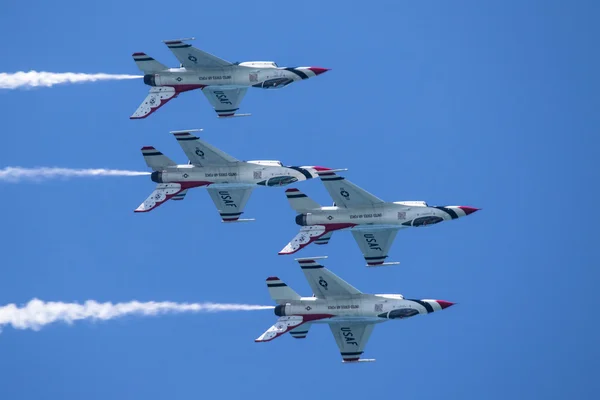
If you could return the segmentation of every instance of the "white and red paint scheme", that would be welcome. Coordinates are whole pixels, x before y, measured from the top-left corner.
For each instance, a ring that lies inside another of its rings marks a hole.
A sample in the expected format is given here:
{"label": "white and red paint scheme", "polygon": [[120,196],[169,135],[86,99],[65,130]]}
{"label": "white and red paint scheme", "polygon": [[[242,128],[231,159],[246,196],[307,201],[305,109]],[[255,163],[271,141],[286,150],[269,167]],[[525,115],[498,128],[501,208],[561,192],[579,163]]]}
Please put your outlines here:
{"label": "white and red paint scheme", "polygon": [[316,178],[319,171],[326,171],[331,169],[317,166],[285,166],[279,161],[270,160],[240,161],[191,134],[199,130],[171,131],[189,160],[188,164],[177,164],[153,147],[147,146],[142,148],[142,153],[147,164],[152,170],[151,179],[159,185],[150,195],[134,212],[148,212],[169,200],[183,200],[188,190],[192,188],[206,186],[208,191],[220,214],[223,222],[232,222],[249,221],[240,219],[241,215],[253,189],[258,186],[275,187],[283,186],[296,182]]}
{"label": "white and red paint scheme", "polygon": [[293,188],[286,190],[286,195],[292,208],[299,213],[296,217],[296,223],[301,226],[300,232],[278,253],[282,255],[293,254],[311,243],[322,244],[328,243],[334,231],[341,230],[350,230],[361,250],[368,266],[392,265],[398,263],[384,262],[398,230],[413,227],[422,227],[464,217],[479,210],[475,208],[466,206],[430,206],[424,201],[385,202],[333,172],[332,170],[319,172],[320,178],[334,201],[334,206],[323,207],[298,190]]}
{"label": "white and red paint scheme", "polygon": [[133,54],[133,59],[144,75],[144,83],[151,86],[148,96],[130,118],[135,119],[145,118],[172,99],[184,92],[200,88],[217,113],[220,118],[250,115],[236,113],[247,89],[251,87],[266,89],[275,89],[284,87],[291,83],[314,77],[329,70],[325,68],[315,67],[278,67],[276,63],[269,61],[258,61],[231,63],[196,48],[184,42],[194,38],[163,41],[180,62],[180,68],[169,68],[144,53],[138,52]]}
{"label": "white and red paint scheme", "polygon": [[312,324],[319,323],[329,324],[344,362],[375,361],[360,358],[375,324],[394,319],[402,319],[443,310],[454,304],[448,301],[427,299],[422,300],[406,299],[400,294],[364,294],[321,265],[318,260],[326,257],[298,258],[297,259],[314,294],[310,297],[301,297],[277,277],[269,277],[266,281],[270,295],[277,304],[274,311],[279,318],[275,324],[254,341],[259,342],[270,341],[288,332],[295,338],[301,339],[306,337]]}

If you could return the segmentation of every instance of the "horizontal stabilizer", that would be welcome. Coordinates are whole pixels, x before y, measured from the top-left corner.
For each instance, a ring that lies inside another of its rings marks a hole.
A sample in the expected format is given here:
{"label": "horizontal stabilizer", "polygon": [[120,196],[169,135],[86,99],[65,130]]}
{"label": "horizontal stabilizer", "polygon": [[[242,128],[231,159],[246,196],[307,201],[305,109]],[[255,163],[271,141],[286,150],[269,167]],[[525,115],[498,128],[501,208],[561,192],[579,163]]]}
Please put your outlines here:
{"label": "horizontal stabilizer", "polygon": [[158,184],[156,188],[150,195],[134,212],[148,212],[162,204],[172,198],[179,194],[182,190],[181,184],[177,183],[169,183],[165,184]]}
{"label": "horizontal stabilizer", "polygon": [[374,362],[377,360],[375,359],[360,359],[356,360],[352,360],[346,361],[347,360],[342,360],[342,363],[353,364],[351,363],[368,362]]}
{"label": "horizontal stabilizer", "polygon": [[178,96],[177,93],[173,87],[164,86],[162,87],[152,87],[149,92],[149,93],[137,110],[130,116],[130,119],[140,119],[145,118],[157,110],[169,101]]}
{"label": "horizontal stabilizer", "polygon": [[260,336],[254,342],[265,342],[270,341],[303,324],[304,320],[303,316],[285,316],[279,318],[276,323]]}
{"label": "horizontal stabilizer", "polygon": [[168,67],[142,52],[137,52],[132,55],[134,61],[140,70],[146,74],[150,74],[154,73],[168,69]]}
{"label": "horizontal stabilizer", "polygon": [[315,241],[326,233],[326,227],[322,225],[315,225],[311,226],[303,226],[300,231],[279,253],[279,255],[287,255],[295,253],[309,244]]}

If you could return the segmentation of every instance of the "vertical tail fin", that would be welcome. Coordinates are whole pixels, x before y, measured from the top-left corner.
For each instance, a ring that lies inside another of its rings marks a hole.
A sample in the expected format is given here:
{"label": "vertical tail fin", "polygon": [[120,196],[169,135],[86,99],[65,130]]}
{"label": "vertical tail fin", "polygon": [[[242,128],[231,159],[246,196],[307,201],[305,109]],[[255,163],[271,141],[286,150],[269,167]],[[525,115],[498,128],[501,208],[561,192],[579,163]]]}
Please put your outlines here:
{"label": "vertical tail fin", "polygon": [[284,304],[290,300],[298,300],[302,297],[299,295],[292,289],[286,284],[277,277],[269,277],[266,281],[269,293],[274,301],[279,304]]}
{"label": "vertical tail fin", "polygon": [[134,61],[140,70],[145,73],[152,73],[168,69],[168,67],[157,61],[151,57],[142,52],[137,52],[132,55]]}
{"label": "vertical tail fin", "polygon": [[311,199],[305,194],[297,189],[292,188],[285,191],[286,195],[291,207],[296,211],[301,213],[304,211],[312,209],[318,209],[322,207],[318,203]]}
{"label": "vertical tail fin", "polygon": [[174,166],[177,164],[162,153],[151,146],[146,146],[141,149],[144,158],[149,168],[150,168],[154,171],[160,171],[164,170],[167,166]]}

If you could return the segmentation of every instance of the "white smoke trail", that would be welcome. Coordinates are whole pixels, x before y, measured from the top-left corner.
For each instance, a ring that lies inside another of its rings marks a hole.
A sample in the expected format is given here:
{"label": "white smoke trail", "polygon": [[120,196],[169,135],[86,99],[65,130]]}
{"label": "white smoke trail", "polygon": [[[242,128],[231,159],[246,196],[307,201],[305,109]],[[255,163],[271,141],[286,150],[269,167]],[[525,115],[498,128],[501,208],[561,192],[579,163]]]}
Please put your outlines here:
{"label": "white smoke trail", "polygon": [[78,73],[73,73],[69,72],[65,73],[39,72],[34,70],[27,72],[21,71],[14,73],[0,73],[0,89],[12,89],[38,87],[51,87],[57,84],[90,82],[110,80],[121,80],[142,78],[144,76],[138,75],[115,74],[95,73],[97,74]]}
{"label": "white smoke trail", "polygon": [[77,303],[47,302],[34,298],[22,307],[18,307],[14,304],[10,304],[0,307],[0,331],[5,325],[9,325],[16,329],[27,329],[38,330],[46,325],[59,321],[71,324],[76,321],[88,319],[93,321],[102,320],[108,320],[129,315],[150,316],[170,313],[174,314],[183,313],[211,313],[227,311],[247,311],[273,309],[273,306],[267,306],[240,304],[206,303],[145,302],[134,301],[125,303],[99,303],[93,300],[89,300],[82,304]]}
{"label": "white smoke trail", "polygon": [[15,167],[7,167],[0,170],[0,181],[12,182],[15,183],[24,180],[35,180],[39,181],[45,178],[61,178],[79,177],[102,176],[137,176],[150,175],[150,172],[142,172],[125,170],[103,169],[77,169],[50,167],[27,168]]}

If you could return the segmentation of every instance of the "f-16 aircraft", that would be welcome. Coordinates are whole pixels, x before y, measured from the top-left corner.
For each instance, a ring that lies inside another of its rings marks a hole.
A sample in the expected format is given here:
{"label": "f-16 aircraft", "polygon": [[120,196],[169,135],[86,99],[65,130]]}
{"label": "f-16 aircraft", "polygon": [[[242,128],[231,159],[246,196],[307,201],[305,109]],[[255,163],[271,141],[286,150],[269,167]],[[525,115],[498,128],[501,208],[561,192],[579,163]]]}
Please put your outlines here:
{"label": "f-16 aircraft", "polygon": [[442,310],[451,307],[453,303],[441,300],[423,300],[405,299],[401,294],[364,294],[319,264],[318,260],[326,257],[297,258],[313,292],[313,297],[302,297],[277,277],[269,277],[266,281],[270,295],[277,304],[274,311],[279,318],[275,324],[254,341],[259,342],[270,341],[288,332],[293,338],[305,339],[312,324],[319,323],[329,324],[344,362],[376,361],[372,359],[360,359],[375,324],[394,319],[401,319]]}
{"label": "f-16 aircraft", "polygon": [[430,206],[424,201],[385,202],[342,177],[335,174],[333,170],[319,172],[319,176],[334,202],[333,206],[322,207],[297,189],[286,189],[286,194],[291,207],[299,213],[296,217],[296,222],[302,228],[295,238],[279,252],[280,255],[293,254],[313,242],[322,245],[328,243],[334,231],[346,229],[351,231],[363,254],[368,266],[378,266],[398,264],[398,262],[384,262],[399,229],[426,226],[466,216],[479,210],[475,208],[466,206]]}
{"label": "f-16 aircraft", "polygon": [[150,92],[143,102],[130,118],[135,119],[145,118],[172,99],[184,92],[200,88],[217,113],[220,118],[227,117],[246,116],[251,114],[236,114],[248,87],[267,89],[275,89],[284,87],[291,83],[320,75],[330,69],[315,67],[280,67],[273,61],[229,62],[184,43],[195,38],[163,41],[180,62],[180,68],[169,68],[144,53],[138,52],[133,54],[133,58],[138,67],[144,74],[143,82],[151,87]]}
{"label": "f-16 aircraft", "polygon": [[142,148],[142,153],[148,167],[152,169],[151,180],[159,184],[150,195],[134,212],[147,212],[170,200],[183,200],[188,190],[192,188],[206,186],[210,196],[215,204],[224,222],[232,222],[251,221],[251,219],[239,219],[250,196],[253,189],[258,186],[277,187],[317,177],[319,171],[329,170],[328,168],[313,166],[298,167],[294,166],[283,166],[281,162],[271,160],[241,161],[208,144],[190,133],[200,131],[199,129],[172,132],[189,160],[188,164],[179,165],[153,147],[147,146]]}

